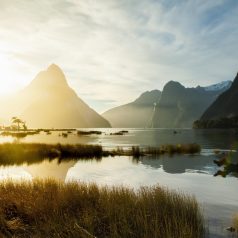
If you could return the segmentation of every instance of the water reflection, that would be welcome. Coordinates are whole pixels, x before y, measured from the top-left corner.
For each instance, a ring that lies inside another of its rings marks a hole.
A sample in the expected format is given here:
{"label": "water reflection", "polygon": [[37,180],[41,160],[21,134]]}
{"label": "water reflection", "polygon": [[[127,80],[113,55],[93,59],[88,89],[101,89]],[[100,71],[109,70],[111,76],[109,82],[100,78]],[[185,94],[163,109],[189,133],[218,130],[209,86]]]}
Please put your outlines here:
{"label": "water reflection", "polygon": [[220,234],[223,237],[227,237],[224,228],[230,225],[232,214],[238,210],[237,201],[238,193],[237,188],[237,179],[233,177],[223,178],[213,176],[213,170],[216,169],[213,163],[214,156],[190,156],[163,156],[159,159],[151,158],[142,158],[138,160],[133,160],[133,158],[123,157],[112,157],[102,158],[100,161],[96,160],[90,160],[68,161],[59,163],[59,160],[46,160],[42,162],[29,165],[25,164],[18,166],[12,166],[0,167],[0,179],[5,179],[9,178],[18,179],[25,179],[30,180],[34,178],[45,178],[52,177],[64,181],[95,182],[100,185],[124,185],[136,188],[143,186],[159,184],[168,188],[182,191],[186,193],[195,195],[203,208],[206,219],[209,219],[210,227],[210,232],[216,235]]}
{"label": "water reflection", "polygon": [[[121,136],[109,134],[118,130],[116,129],[102,129],[103,135],[84,136],[80,137],[73,133],[66,138],[59,136],[59,132],[53,132],[52,135],[41,134],[27,137],[22,139],[22,142],[52,143],[73,144],[77,143],[92,144],[100,144],[105,147],[112,147],[121,146],[125,147],[133,145],[148,146],[158,146],[162,144],[193,143],[201,144],[203,151],[201,155],[175,155],[171,157],[164,155],[157,159],[150,157],[141,158],[137,161],[127,157],[113,157],[104,158],[100,161],[91,160],[85,161],[81,160],[77,161],[72,161],[46,160],[40,163],[34,164],[25,164],[17,166],[0,167],[0,179],[13,178],[18,178],[31,179],[37,177],[45,178],[48,177],[53,177],[67,182],[73,180],[87,182],[95,182],[99,184],[116,185],[122,185],[122,184],[136,188],[142,185],[150,185],[159,184],[172,189],[178,189],[190,194],[194,194],[204,208],[205,216],[209,219],[211,233],[217,235],[213,237],[228,237],[224,232],[224,228],[230,225],[230,220],[234,212],[238,212],[238,201],[237,178],[231,176],[226,178],[212,176],[219,169],[212,161],[218,158],[214,154],[214,149],[224,150],[235,149],[232,147],[238,139],[238,135],[231,130],[178,130],[177,134],[173,134],[173,130],[163,129],[156,130],[130,129],[128,134]],[[233,154],[230,160],[237,163],[238,158],[238,154]],[[9,141],[13,138],[4,138],[0,137],[0,142]]]}
{"label": "water reflection", "polygon": [[172,156],[164,155],[159,158],[161,159],[149,158],[143,158],[140,160],[143,165],[149,166],[156,169],[161,168],[167,173],[174,174],[184,173],[189,171],[190,172],[213,174],[216,170],[213,161],[215,157],[214,156],[190,155],[176,155]]}
{"label": "water reflection", "polygon": [[65,181],[66,179],[67,174],[70,168],[72,168],[76,163],[76,161],[72,161],[74,160],[58,163],[57,159],[52,161],[43,161],[43,162],[39,164],[35,164],[27,166],[28,165],[23,166],[24,169],[30,174],[31,174],[32,178],[44,178],[42,179],[49,178],[54,178],[58,180]]}
{"label": "water reflection", "polygon": [[0,180],[9,180],[7,179],[20,180],[22,179],[27,180],[31,180],[32,178],[31,174],[26,171],[23,167],[15,166],[0,166]]}
{"label": "water reflection", "polygon": [[[225,179],[220,177],[214,177],[212,171],[214,168],[213,157],[199,157],[201,156],[191,157],[185,158],[180,157],[164,158],[160,160],[150,159],[137,160],[137,163],[132,159],[125,157],[113,157],[104,158],[98,163],[93,161],[87,162],[78,161],[67,173],[66,181],[72,181],[72,180],[88,182],[95,182],[100,185],[123,185],[135,188],[142,186],[151,186],[157,184],[173,189],[194,195],[200,203],[204,211],[205,217],[209,223],[210,237],[228,237],[225,228],[231,224],[231,219],[234,212],[238,210],[237,199],[238,195],[237,186],[237,179],[233,177],[229,177]],[[173,166],[174,162],[178,166]]]}
{"label": "water reflection", "polygon": [[[35,135],[30,135],[26,137],[19,140],[21,142],[51,143],[73,144],[77,143],[90,144],[100,144],[105,147],[128,146],[132,145],[149,146],[158,146],[164,144],[172,144],[191,143],[195,142],[201,145],[203,149],[212,149],[216,148],[225,149],[230,149],[234,142],[238,140],[238,134],[231,130],[201,130],[183,129],[179,129],[177,134],[174,134],[174,129],[129,129],[129,133],[122,135],[115,135],[115,133],[123,129],[107,128],[100,129],[96,129],[103,133],[99,135],[82,136],[78,136],[76,130],[66,136],[66,137],[62,136],[63,131],[53,131],[49,136],[46,132],[41,132]],[[14,137],[4,136],[0,136],[0,143],[6,142],[10,142],[14,141]],[[91,128],[90,130],[95,130]]]}
{"label": "water reflection", "polygon": [[72,168],[76,163],[76,161],[70,160],[72,161],[67,161],[59,163],[58,159],[56,160],[48,161],[50,160],[46,160],[39,163],[29,164],[23,164],[19,166],[15,165],[11,166],[0,166],[0,178],[1,180],[12,179],[21,180],[19,179],[27,180],[31,180],[34,178],[43,178],[41,179],[49,178],[53,178],[57,180],[65,181],[66,179],[67,174],[70,168]]}
{"label": "water reflection", "polygon": [[[47,159],[39,161],[32,160],[31,163],[25,163],[17,166],[13,164],[12,166],[0,166],[0,171],[2,175],[1,178],[12,177],[30,177],[34,178],[38,177],[43,178],[52,177],[56,179],[65,180],[66,178],[70,178],[84,180],[85,176],[88,178],[97,180],[99,175],[101,179],[111,180],[114,183],[113,175],[119,174],[120,179],[118,179],[118,183],[122,182],[121,174],[125,174],[125,179],[134,176],[139,182],[138,176],[133,174],[137,169],[143,167],[143,173],[152,170],[163,171],[170,174],[196,173],[200,174],[203,173],[213,175],[217,169],[213,161],[217,157],[214,155],[205,156],[201,155],[175,155],[171,156],[165,155],[158,157],[145,157],[137,159],[130,158],[121,156],[122,157],[115,157],[103,158],[100,160],[85,160],[80,159],[79,161],[71,159],[64,160],[56,159]],[[68,172],[74,176],[67,176]]]}
{"label": "water reflection", "polygon": [[[154,170],[162,171],[169,174],[181,174],[188,173],[207,174],[213,176],[217,171],[219,169],[214,162],[218,158],[214,153],[206,156],[202,155],[184,155],[180,154],[171,156],[167,155],[156,156],[149,156],[136,158],[125,156],[106,157],[92,159],[84,158],[86,159],[69,158],[65,159],[57,158],[53,159],[43,158],[31,160],[27,162],[17,160],[16,162],[6,163],[0,165],[0,173],[9,174],[9,176],[18,174],[23,170],[34,177],[46,178],[51,177],[56,179],[65,180],[66,175],[68,170],[73,167],[77,167],[77,174],[87,173],[86,174],[92,173],[92,177],[94,176],[93,171],[91,173],[89,169],[93,168],[98,171],[100,171],[100,176],[104,176],[105,169],[113,173],[117,173],[118,169],[123,165],[123,169],[128,171],[131,167],[136,168],[142,165],[145,171],[153,169]],[[237,176],[237,173],[231,173],[230,176]],[[84,166],[83,170],[80,166]]]}

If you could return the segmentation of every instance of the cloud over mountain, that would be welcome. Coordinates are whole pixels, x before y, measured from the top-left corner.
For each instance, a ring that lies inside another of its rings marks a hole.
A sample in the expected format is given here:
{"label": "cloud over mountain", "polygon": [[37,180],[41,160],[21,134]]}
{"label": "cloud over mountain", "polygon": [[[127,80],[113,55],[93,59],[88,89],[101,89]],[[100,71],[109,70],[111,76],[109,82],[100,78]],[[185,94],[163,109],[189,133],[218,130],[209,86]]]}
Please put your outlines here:
{"label": "cloud over mountain", "polygon": [[[35,1],[0,1],[1,12],[0,19],[0,53],[5,59],[1,65],[5,68],[6,86],[2,87],[2,91],[10,91],[15,88],[19,89],[28,84],[38,70],[52,61],[64,66],[64,70],[70,78],[69,84],[88,102],[92,102],[98,110],[102,111],[113,106],[130,101],[142,92],[156,88],[162,89],[168,80],[176,80],[188,87],[199,85],[206,85],[232,78],[233,73],[237,71],[238,46],[236,40],[238,36],[237,20],[238,10],[238,4],[237,0],[199,1],[183,1],[167,0],[157,1],[149,0],[131,1],[123,0],[87,1],[77,0],[57,1],[49,0]],[[102,101],[102,106],[95,102],[100,100]],[[12,81],[15,77],[16,82]]]}

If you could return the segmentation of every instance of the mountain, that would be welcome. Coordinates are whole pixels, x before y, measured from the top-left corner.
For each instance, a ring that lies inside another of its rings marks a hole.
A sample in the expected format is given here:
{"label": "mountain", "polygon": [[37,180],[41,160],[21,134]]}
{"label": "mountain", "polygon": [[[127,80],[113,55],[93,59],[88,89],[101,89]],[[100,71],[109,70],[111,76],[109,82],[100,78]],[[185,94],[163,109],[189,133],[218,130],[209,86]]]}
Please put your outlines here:
{"label": "mountain", "polygon": [[27,122],[28,127],[37,128],[64,128],[95,127],[110,127],[110,123],[92,109],[78,97],[74,90],[70,88],[63,72],[56,64],[52,64],[47,70],[40,72],[30,84],[24,89],[15,95],[2,102],[0,105],[2,115],[0,115],[1,117],[10,118],[13,116],[18,116]]}
{"label": "mountain", "polygon": [[226,89],[230,87],[232,83],[233,82],[229,80],[227,81],[223,81],[219,83],[215,84],[205,87],[203,88],[207,91],[216,91],[221,90],[225,88],[226,88]]}
{"label": "mountain", "polygon": [[237,105],[238,99],[238,72],[230,88],[226,91],[221,94],[207,109],[201,117],[200,120],[195,123],[195,127],[231,127],[235,126],[236,128],[238,125],[238,119],[237,121],[238,113],[238,109]]}
{"label": "mountain", "polygon": [[195,120],[201,116],[204,112],[222,92],[226,91],[230,86],[231,82],[227,83],[219,84],[219,87],[214,85],[206,87],[186,88],[179,83],[174,81],[169,81],[165,86],[162,92],[161,98],[156,108],[154,119],[154,127],[161,128],[191,128]]}
{"label": "mountain", "polygon": [[147,126],[152,123],[152,119],[154,110],[154,103],[158,103],[161,95],[161,92],[158,90],[154,90],[152,91],[148,91],[144,93],[138,98],[134,101],[130,103],[111,109],[102,114],[102,116],[106,118],[110,123],[112,127],[119,128],[143,128]]}

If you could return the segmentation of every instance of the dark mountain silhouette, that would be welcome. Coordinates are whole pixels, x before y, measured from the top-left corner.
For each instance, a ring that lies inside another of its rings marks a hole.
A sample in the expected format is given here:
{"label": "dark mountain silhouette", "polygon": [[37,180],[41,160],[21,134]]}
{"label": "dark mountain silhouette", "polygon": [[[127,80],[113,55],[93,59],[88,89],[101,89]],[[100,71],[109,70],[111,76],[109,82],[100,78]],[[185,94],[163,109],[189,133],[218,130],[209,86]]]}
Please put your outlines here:
{"label": "dark mountain silhouette", "polygon": [[237,105],[238,99],[238,74],[237,74],[230,88],[226,91],[221,94],[207,109],[201,117],[200,119],[194,122],[194,127],[197,128],[237,128],[238,126],[238,109]]}
{"label": "dark mountain silhouette", "polygon": [[225,83],[224,86],[214,87],[211,86],[207,87],[186,88],[179,83],[174,81],[169,81],[165,86],[162,92],[161,98],[156,108],[156,112],[154,118],[154,127],[163,128],[191,128],[195,120],[201,116],[204,112],[214,101],[220,94],[229,88],[231,83]]}
{"label": "dark mountain silhouette", "polygon": [[202,116],[200,120],[207,120],[223,118],[229,118],[233,117],[238,116],[238,105],[237,107],[238,99],[238,74],[237,74],[230,88],[226,91],[221,94],[205,112]]}
{"label": "dark mountain silhouette", "polygon": [[111,123],[112,127],[123,128],[143,128],[152,123],[152,119],[154,107],[154,103],[158,103],[161,95],[161,92],[158,90],[154,90],[152,91],[148,91],[144,93],[138,98],[134,101],[130,103],[111,109],[102,114],[107,120]]}
{"label": "dark mountain silhouette", "polygon": [[66,128],[89,127],[110,127],[110,123],[92,109],[78,97],[74,90],[70,88],[63,72],[56,64],[52,64],[47,70],[40,72],[30,84],[16,95],[5,102],[8,106],[4,114],[10,116],[18,116],[27,122],[28,127],[45,128]]}

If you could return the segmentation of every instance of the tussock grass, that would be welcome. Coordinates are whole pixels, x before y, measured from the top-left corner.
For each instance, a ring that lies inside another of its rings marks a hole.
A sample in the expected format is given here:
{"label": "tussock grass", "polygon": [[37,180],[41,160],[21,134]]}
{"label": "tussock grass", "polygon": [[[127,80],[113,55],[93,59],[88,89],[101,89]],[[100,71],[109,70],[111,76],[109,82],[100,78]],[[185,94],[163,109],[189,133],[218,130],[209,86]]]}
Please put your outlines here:
{"label": "tussock grass", "polygon": [[193,154],[200,153],[201,151],[201,146],[195,143],[191,143],[193,144],[183,144],[171,145],[173,144],[162,145],[158,147],[151,147],[141,148],[138,146],[132,146],[131,150],[128,150],[126,151],[121,148],[114,151],[115,155],[116,153],[120,153],[123,155],[127,155],[132,156],[136,158],[139,158],[140,156],[151,155],[156,155],[171,154],[169,155],[178,154]]}
{"label": "tussock grass", "polygon": [[45,159],[53,159],[58,158],[60,163],[61,160],[73,159],[77,160],[82,159],[92,159],[94,158],[99,159],[103,157],[110,156],[132,156],[135,158],[139,158],[140,156],[151,155],[161,155],[167,153],[171,154],[178,153],[186,153],[191,154],[200,152],[200,146],[195,144],[187,145],[179,145],[175,146],[171,145],[167,145],[156,148],[150,147],[146,148],[142,148],[134,146],[130,149],[125,150],[119,147],[117,149],[108,151],[103,149],[101,145],[95,145],[73,144],[52,144],[30,143],[4,143],[0,145],[0,164],[5,165],[17,164],[28,163],[33,163],[40,162]]}
{"label": "tussock grass", "polygon": [[9,136],[17,138],[23,138],[30,135],[35,135],[40,133],[39,131],[35,130],[33,131],[3,131],[0,135],[3,136]]}
{"label": "tussock grass", "polygon": [[25,162],[28,163],[34,163],[39,162],[45,159],[52,159],[56,158],[63,159],[78,159],[85,158],[83,159],[92,158],[101,158],[103,154],[102,147],[97,145],[84,145],[78,144],[74,145],[52,144],[28,143],[5,143],[0,145],[0,164],[6,165],[11,164],[21,164]]}
{"label": "tussock grass", "polygon": [[92,237],[105,238],[150,238],[154,237],[173,238],[202,238],[204,235],[204,222],[196,200],[192,197],[165,189],[158,186],[152,187],[142,187],[137,191],[124,187],[99,187],[94,184],[89,185],[73,183],[63,183],[52,180],[33,180],[33,182],[22,182],[14,183],[10,181],[0,183],[0,237],[77,237],[88,238]]}
{"label": "tussock grass", "polygon": [[23,138],[27,136],[30,136],[40,134],[42,132],[46,133],[47,135],[51,135],[53,131],[54,132],[58,132],[56,131],[65,132],[69,134],[72,133],[77,130],[75,129],[31,129],[25,130],[21,129],[17,130],[10,130],[0,129],[0,135],[3,136],[9,136],[17,138]]}
{"label": "tussock grass", "polygon": [[191,154],[200,153],[201,149],[201,146],[195,143],[190,143],[192,144],[181,144],[173,145],[167,144],[169,145],[162,145],[160,148],[160,153],[167,153],[172,154],[176,153],[181,154]]}

